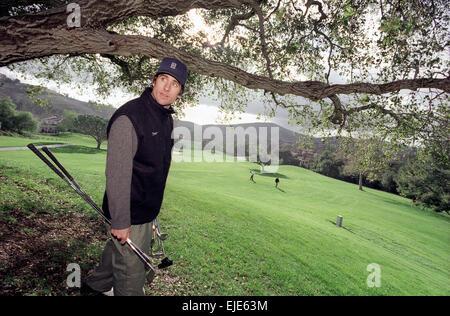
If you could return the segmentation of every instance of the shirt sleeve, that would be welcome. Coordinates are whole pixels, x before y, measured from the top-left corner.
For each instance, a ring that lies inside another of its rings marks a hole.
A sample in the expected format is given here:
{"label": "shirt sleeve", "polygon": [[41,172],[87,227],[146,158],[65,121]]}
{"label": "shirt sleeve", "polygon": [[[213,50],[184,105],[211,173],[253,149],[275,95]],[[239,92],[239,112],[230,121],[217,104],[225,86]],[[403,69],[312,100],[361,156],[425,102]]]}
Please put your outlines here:
{"label": "shirt sleeve", "polygon": [[111,227],[114,229],[124,229],[131,226],[130,211],[130,205],[131,187],[133,164],[133,159],[137,150],[137,136],[133,125],[127,116],[122,115],[117,118],[112,125],[110,131],[108,138],[106,169],[106,188],[108,199],[108,204],[111,217]]}

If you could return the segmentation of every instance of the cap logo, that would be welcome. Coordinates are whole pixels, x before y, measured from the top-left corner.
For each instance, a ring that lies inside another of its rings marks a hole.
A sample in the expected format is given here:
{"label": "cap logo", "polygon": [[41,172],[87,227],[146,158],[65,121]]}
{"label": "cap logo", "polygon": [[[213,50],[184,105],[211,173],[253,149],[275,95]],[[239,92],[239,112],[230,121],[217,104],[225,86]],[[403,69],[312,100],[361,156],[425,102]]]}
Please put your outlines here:
{"label": "cap logo", "polygon": [[177,64],[173,62],[172,62],[170,66],[170,68],[175,70],[177,66]]}

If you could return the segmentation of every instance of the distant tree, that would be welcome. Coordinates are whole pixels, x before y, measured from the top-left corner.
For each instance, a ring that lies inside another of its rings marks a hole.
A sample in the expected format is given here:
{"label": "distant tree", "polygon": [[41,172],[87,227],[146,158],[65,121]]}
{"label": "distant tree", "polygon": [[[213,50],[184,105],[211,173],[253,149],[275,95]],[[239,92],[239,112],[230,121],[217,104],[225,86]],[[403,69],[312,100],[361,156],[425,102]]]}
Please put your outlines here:
{"label": "distant tree", "polygon": [[363,190],[363,179],[366,179],[371,182],[380,181],[384,171],[388,169],[391,162],[397,154],[397,148],[391,148],[385,140],[374,135],[365,135],[364,137],[358,138],[347,138],[343,144],[345,155],[347,162],[343,169],[343,175],[348,176],[354,176],[358,177],[359,190]]}
{"label": "distant tree", "polygon": [[6,131],[11,131],[19,133],[28,132],[36,132],[39,124],[33,117],[31,113],[27,112],[15,111],[16,106],[9,97],[5,99],[0,99],[0,129]]}
{"label": "distant tree", "polygon": [[31,132],[36,132],[39,126],[39,124],[37,120],[33,118],[32,114],[30,112],[16,111],[14,115],[11,119],[11,124],[12,126],[11,130],[18,133]]}
{"label": "distant tree", "polygon": [[283,150],[279,152],[280,161],[280,165],[291,165],[298,166],[300,165],[300,161],[296,158],[295,158],[290,150]]}
{"label": "distant tree", "polygon": [[259,156],[258,155],[258,159],[256,163],[260,166],[261,173],[264,173],[265,172],[265,168],[264,170],[265,166],[267,166],[271,164],[260,159],[259,160]]}
{"label": "distant tree", "polygon": [[[427,146],[422,146],[414,156],[410,157],[409,161],[400,169],[398,174],[395,179],[398,192],[403,196],[411,199],[416,202],[437,212],[445,212],[450,213],[450,172],[449,168],[450,162],[450,139],[448,135],[448,125],[434,130],[434,142],[425,144]],[[445,133],[446,136],[440,135]]]}
{"label": "distant tree", "polygon": [[100,149],[101,143],[107,139],[107,131],[106,133],[108,121],[105,119],[97,116],[89,115],[80,115],[75,119],[75,124],[80,132],[84,134],[92,136],[97,142],[97,149]]}
{"label": "distant tree", "polygon": [[11,130],[12,126],[12,122],[11,120],[15,113],[15,110],[16,106],[9,97],[4,99],[0,99],[0,129],[5,131],[7,130]]}
{"label": "distant tree", "polygon": [[340,176],[340,171],[344,163],[342,160],[338,159],[334,153],[327,149],[321,154],[313,164],[312,170],[321,174],[338,179]]}
{"label": "distant tree", "polygon": [[382,189],[387,192],[391,193],[398,194],[397,185],[396,181],[395,180],[399,171],[399,169],[406,163],[403,161],[395,161],[389,165],[389,167],[384,170],[383,171],[380,177],[380,184]]}
{"label": "distant tree", "polygon": [[76,128],[75,121],[78,115],[78,114],[72,111],[67,110],[63,110],[63,118],[62,122],[57,125],[57,131],[60,132],[75,132]]}
{"label": "distant tree", "polygon": [[437,212],[441,212],[444,211],[450,214],[450,171],[445,167],[428,160],[428,162],[414,158],[405,166],[401,168],[396,178],[398,190],[402,196],[409,198],[416,202]]}

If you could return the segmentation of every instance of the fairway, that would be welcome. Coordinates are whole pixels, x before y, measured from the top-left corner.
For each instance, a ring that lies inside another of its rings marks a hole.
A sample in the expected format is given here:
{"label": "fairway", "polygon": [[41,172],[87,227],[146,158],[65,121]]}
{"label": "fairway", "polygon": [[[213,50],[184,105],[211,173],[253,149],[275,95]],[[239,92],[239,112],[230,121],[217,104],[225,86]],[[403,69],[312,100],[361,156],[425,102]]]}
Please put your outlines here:
{"label": "fairway", "polygon": [[[449,291],[449,237],[450,229],[448,217],[424,212],[410,205],[409,201],[394,195],[369,189],[362,192],[354,185],[331,179],[301,168],[290,166],[281,166],[277,173],[280,179],[279,190],[274,187],[274,178],[270,175],[256,175],[255,183],[249,182],[249,169],[256,169],[256,165],[247,163],[174,163],[169,177],[162,222],[170,225],[173,239],[167,248],[176,254],[180,252],[193,264],[186,265],[186,274],[198,274],[205,286],[205,294],[254,295],[425,295],[435,294],[447,295]],[[377,263],[381,269],[381,287],[368,288],[366,281],[370,274],[367,270],[368,264]],[[343,228],[336,228],[335,221],[338,214],[344,217]]]}
{"label": "fairway", "polygon": [[[276,174],[280,179],[279,187],[275,188],[275,175],[258,173],[258,165],[246,162],[173,162],[168,179],[160,221],[163,231],[169,234],[165,246],[167,254],[174,262],[168,273],[170,277],[183,279],[183,295],[449,295],[450,247],[450,222],[448,216],[424,211],[412,205],[409,200],[390,194],[370,189],[359,191],[355,185],[328,178],[299,167],[281,166]],[[51,150],[99,205],[104,189],[104,172],[106,152],[79,146]],[[43,178],[56,178],[46,166],[29,151],[0,152],[0,166],[19,169]],[[373,263],[379,267],[379,285],[368,287],[373,278]],[[156,277],[153,287],[165,288],[164,279]],[[335,222],[338,215],[343,215],[343,228],[336,227]],[[255,183],[250,181],[250,169],[255,171]],[[50,195],[41,198],[53,199]]]}

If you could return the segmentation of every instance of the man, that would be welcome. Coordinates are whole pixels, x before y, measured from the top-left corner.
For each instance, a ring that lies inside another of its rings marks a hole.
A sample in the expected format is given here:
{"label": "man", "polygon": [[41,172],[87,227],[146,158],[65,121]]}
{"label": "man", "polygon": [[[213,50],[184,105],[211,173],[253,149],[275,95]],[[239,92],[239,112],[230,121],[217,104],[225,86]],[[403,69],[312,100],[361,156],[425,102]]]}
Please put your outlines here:
{"label": "man", "polygon": [[125,243],[128,237],[144,251],[149,252],[152,228],[151,223],[159,214],[171,160],[171,151],[174,143],[171,137],[173,126],[172,116],[174,112],[171,106],[183,92],[187,77],[187,68],[180,60],[165,57],[153,79],[152,86],[146,89],[140,97],[130,101],[118,109],[111,118],[107,127],[108,145],[106,168],[106,190],[103,202],[103,212],[111,220],[110,237],[103,252],[100,264],[86,280],[87,287],[99,292],[107,292],[113,289],[114,296],[129,295],[144,295],[145,271],[144,265],[139,258]]}

